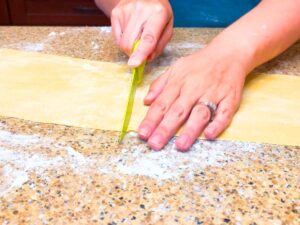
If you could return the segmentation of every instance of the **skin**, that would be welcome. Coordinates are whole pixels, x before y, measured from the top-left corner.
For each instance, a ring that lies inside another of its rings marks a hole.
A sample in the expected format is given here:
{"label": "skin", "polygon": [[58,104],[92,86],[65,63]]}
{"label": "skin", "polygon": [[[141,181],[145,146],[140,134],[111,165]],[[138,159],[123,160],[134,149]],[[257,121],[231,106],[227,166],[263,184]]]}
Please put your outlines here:
{"label": "skin", "polygon": [[[203,133],[207,139],[213,140],[227,128],[239,106],[246,76],[256,67],[281,53],[300,38],[300,7],[299,0],[264,0],[256,7],[218,35],[204,48],[191,55],[180,59],[156,80],[152,84],[143,103],[150,106],[147,114],[140,126],[138,131],[140,138],[145,139],[153,150],[161,150],[175,133],[182,127],[180,134],[176,141],[176,147],[181,151],[187,151],[199,136]],[[129,0],[113,1],[97,0],[97,4],[111,17],[113,33],[117,43],[123,51],[130,56],[128,64],[133,67],[137,66],[146,60],[151,60],[161,53],[172,35],[173,13],[167,0]],[[200,102],[206,101],[214,102],[219,107],[210,123],[210,110]],[[139,38],[143,40],[136,53],[130,55],[130,51],[134,41]]]}

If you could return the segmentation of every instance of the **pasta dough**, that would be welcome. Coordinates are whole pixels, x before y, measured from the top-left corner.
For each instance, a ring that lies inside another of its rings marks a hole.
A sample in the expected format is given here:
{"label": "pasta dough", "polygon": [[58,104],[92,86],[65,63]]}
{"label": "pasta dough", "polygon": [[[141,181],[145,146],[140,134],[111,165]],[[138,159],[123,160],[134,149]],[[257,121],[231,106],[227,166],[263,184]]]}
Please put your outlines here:
{"label": "pasta dough", "polygon": [[[0,115],[4,116],[21,118],[38,122],[61,124],[75,126],[119,131],[122,124],[131,76],[126,66],[118,65],[113,63],[101,62],[58,56],[4,49],[0,49]],[[246,141],[300,146],[300,78],[295,76],[277,75],[265,75],[261,74],[252,77],[247,81],[241,106],[229,128],[221,135],[220,139]],[[137,90],[130,129],[136,130],[148,108],[142,103],[151,79],[148,77]]]}
{"label": "pasta dough", "polygon": [[106,130],[119,130],[123,119],[123,114],[126,103],[129,82],[131,77],[125,66],[116,65],[111,63],[95,62],[79,59],[57,56],[2,49],[0,53],[0,115],[5,116],[21,118],[38,122],[54,123],[81,127],[98,128]]}

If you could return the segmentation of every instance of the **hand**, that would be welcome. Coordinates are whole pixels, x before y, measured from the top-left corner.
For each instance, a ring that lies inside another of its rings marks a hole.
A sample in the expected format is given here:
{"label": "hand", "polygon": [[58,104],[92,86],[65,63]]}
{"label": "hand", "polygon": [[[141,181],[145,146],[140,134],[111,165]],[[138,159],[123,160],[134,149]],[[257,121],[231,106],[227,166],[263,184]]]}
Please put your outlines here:
{"label": "hand", "polygon": [[[173,27],[173,15],[171,7],[168,0],[121,0],[117,6],[112,10],[111,17],[112,31],[118,45],[126,54],[131,56],[127,64],[132,67],[136,67],[146,60],[151,60],[162,53],[169,40],[171,39]],[[132,49],[134,42],[141,37],[141,44],[135,53],[131,55]]]}
{"label": "hand", "polygon": [[[155,150],[161,150],[184,123],[184,127],[176,141],[176,147],[182,151],[187,151],[203,131],[207,139],[215,139],[230,123],[239,105],[246,75],[247,73],[239,59],[235,56],[234,50],[231,55],[221,53],[215,49],[211,51],[208,47],[194,54],[184,58],[180,59],[172,66],[152,84],[148,93],[144,100],[145,105],[151,105],[147,114],[140,126],[138,132],[141,139],[147,140],[150,147]],[[215,103],[218,107],[213,121],[209,122],[211,117],[209,108],[201,103],[207,101]]]}

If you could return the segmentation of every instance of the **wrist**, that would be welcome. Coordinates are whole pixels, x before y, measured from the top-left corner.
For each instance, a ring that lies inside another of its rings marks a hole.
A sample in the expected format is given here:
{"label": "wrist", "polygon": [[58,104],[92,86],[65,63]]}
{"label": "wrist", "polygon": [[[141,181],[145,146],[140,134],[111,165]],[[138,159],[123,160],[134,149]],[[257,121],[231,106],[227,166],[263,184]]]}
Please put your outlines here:
{"label": "wrist", "polygon": [[222,37],[217,37],[211,41],[206,48],[206,49],[214,54],[214,57],[219,57],[219,59],[224,59],[229,60],[234,64],[240,67],[240,68],[246,75],[252,71],[256,66],[255,57],[255,51],[253,47],[249,44],[247,42],[243,42],[232,38],[231,39],[227,39]]}

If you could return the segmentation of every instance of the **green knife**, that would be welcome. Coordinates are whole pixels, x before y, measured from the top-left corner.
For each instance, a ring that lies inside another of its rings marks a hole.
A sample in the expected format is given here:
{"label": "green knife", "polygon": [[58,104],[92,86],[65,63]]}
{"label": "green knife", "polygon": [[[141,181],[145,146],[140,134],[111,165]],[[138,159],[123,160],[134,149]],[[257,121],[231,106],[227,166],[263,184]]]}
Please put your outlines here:
{"label": "green knife", "polygon": [[[133,108],[135,95],[137,87],[140,83],[141,83],[145,66],[146,62],[145,62],[138,67],[133,69],[132,72],[132,78],[129,91],[126,108],[120,135],[119,140],[119,142],[122,142],[127,132],[131,117]],[[140,43],[140,40],[139,40],[134,43],[133,50],[132,52],[136,51]]]}

